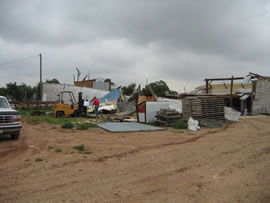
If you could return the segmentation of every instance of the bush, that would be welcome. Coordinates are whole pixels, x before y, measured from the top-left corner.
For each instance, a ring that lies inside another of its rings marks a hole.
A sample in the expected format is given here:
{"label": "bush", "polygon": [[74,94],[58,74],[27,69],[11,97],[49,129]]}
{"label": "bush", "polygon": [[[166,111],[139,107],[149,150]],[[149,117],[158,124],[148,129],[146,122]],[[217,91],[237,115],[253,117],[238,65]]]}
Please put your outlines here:
{"label": "bush", "polygon": [[188,126],[186,122],[182,120],[177,120],[176,122],[172,124],[172,128],[177,129],[187,129]]}
{"label": "bush", "polygon": [[82,124],[78,124],[77,129],[80,130],[86,130],[90,128],[97,127],[97,125],[92,123],[80,123]]}
{"label": "bush", "polygon": [[68,121],[68,122],[63,123],[61,127],[64,128],[73,128],[73,123],[72,123]]}

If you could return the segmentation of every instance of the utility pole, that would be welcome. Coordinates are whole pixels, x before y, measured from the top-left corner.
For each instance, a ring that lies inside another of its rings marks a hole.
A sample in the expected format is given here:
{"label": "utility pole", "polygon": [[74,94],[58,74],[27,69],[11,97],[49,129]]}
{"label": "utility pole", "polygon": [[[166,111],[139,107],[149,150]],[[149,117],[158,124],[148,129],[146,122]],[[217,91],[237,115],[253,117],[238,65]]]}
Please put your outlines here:
{"label": "utility pole", "polygon": [[38,55],[40,56],[40,99],[42,102],[43,91],[42,76],[42,54]]}

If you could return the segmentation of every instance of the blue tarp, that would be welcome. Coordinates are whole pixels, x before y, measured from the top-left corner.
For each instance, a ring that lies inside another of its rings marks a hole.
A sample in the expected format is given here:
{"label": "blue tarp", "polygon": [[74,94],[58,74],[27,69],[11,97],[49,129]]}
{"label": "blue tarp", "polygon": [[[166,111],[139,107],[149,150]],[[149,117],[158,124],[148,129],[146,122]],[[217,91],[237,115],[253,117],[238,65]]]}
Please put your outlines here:
{"label": "blue tarp", "polygon": [[[100,104],[107,102],[105,101],[110,101],[119,99],[120,97],[121,92],[120,89],[115,89],[113,90],[109,93],[103,97],[99,98],[98,97]],[[92,106],[93,102],[90,102],[89,105]]]}

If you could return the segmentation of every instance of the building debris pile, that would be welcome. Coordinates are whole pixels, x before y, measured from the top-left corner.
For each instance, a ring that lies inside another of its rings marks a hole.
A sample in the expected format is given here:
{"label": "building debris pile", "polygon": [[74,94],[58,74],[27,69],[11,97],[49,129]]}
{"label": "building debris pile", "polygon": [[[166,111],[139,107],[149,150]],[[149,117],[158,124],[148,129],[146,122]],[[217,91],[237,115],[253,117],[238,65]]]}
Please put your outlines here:
{"label": "building debris pile", "polygon": [[202,125],[210,127],[220,127],[224,126],[225,117],[224,116],[224,98],[220,97],[210,96],[190,96],[192,97],[187,97],[183,99],[183,110],[182,108],[183,114],[183,118],[186,122],[191,117],[194,119],[199,121],[201,126]]}
{"label": "building debris pile", "polygon": [[174,109],[159,109],[161,110],[157,112],[155,117],[157,118],[157,121],[156,121],[158,125],[166,126],[170,126],[175,122],[183,117],[183,115],[178,112]]}

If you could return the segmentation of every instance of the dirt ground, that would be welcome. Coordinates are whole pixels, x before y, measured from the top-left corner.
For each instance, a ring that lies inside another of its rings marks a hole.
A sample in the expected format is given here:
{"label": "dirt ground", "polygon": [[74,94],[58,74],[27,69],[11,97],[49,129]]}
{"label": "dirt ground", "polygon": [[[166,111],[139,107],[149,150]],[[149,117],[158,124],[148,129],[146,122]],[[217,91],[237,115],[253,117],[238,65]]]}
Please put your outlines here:
{"label": "dirt ground", "polygon": [[[223,129],[203,128],[197,132],[193,132],[185,130],[176,130],[169,128],[163,131],[124,133],[110,133],[98,128],[83,131],[63,129],[58,126],[45,123],[34,125],[24,123],[20,140],[12,141],[3,136],[0,139],[0,202],[151,202],[270,202],[270,117],[264,116],[242,118],[241,122],[234,123]],[[84,144],[86,152],[92,152],[92,154],[82,154],[71,147]]]}

